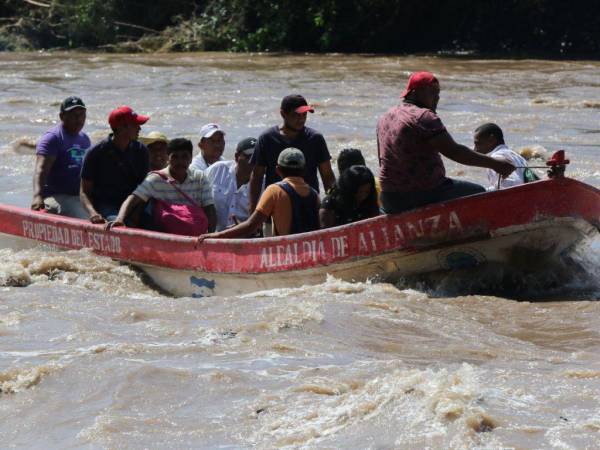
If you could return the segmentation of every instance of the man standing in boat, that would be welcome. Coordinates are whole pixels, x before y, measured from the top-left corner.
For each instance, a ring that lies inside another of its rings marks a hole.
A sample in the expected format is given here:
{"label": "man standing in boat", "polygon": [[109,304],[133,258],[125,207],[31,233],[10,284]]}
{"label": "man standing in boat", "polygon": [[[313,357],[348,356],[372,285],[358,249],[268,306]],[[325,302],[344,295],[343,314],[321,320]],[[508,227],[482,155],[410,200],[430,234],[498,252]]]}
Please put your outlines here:
{"label": "man standing in boat", "polygon": [[85,152],[91,145],[90,139],[82,130],[86,120],[86,106],[80,98],[72,96],[65,99],[62,103],[60,109],[60,116],[61,123],[48,130],[36,145],[36,163],[33,180],[33,195],[31,207],[34,210],[45,210],[51,213],[84,219],[88,216],[79,199],[80,172]]}
{"label": "man standing in boat", "polygon": [[147,147],[137,140],[142,125],[149,120],[148,116],[136,114],[129,106],[121,106],[110,113],[108,120],[113,133],[90,149],[85,156],[81,173],[81,180],[80,193],[81,201],[88,213],[89,219],[92,223],[104,223],[115,219],[119,212],[120,206],[145,178],[149,170],[149,155]]}
{"label": "man standing in boat", "polygon": [[268,186],[262,195],[259,202],[251,216],[245,221],[231,228],[219,232],[201,235],[198,239],[198,244],[208,238],[241,238],[254,236],[268,218],[272,218],[274,231],[274,235],[280,236],[312,231],[319,229],[319,221],[318,214],[320,203],[318,194],[303,178],[306,163],[304,155],[299,149],[287,148],[279,154],[277,162],[276,171],[283,181]]}
{"label": "man standing in boat", "polygon": [[441,154],[461,164],[492,169],[503,177],[510,175],[516,169],[511,163],[481,154],[455,142],[448,132],[436,113],[440,90],[439,82],[431,72],[416,72],[411,75],[406,88],[400,97],[404,100],[399,105],[392,108],[381,117],[377,126],[378,153],[380,165],[381,201],[385,213],[398,213],[429,204],[484,192],[485,188],[475,183],[447,178]]}
{"label": "man standing in boat", "polygon": [[311,128],[305,126],[308,112],[313,113],[315,108],[309,105],[304,97],[300,95],[288,95],[281,100],[280,113],[283,120],[283,124],[268,129],[259,136],[251,162],[254,166],[251,176],[249,188],[250,198],[249,214],[254,211],[258,203],[263,185],[263,179],[265,188],[282,180],[276,170],[279,155],[285,149],[291,147],[299,149],[303,153],[305,160],[304,179],[315,191],[319,192],[319,185],[317,171],[320,175],[325,191],[329,190],[335,184],[335,177],[331,164],[331,157],[324,138],[322,134]]}
{"label": "man standing in boat", "polygon": [[523,157],[512,150],[505,143],[502,130],[496,123],[487,123],[478,127],[474,133],[474,150],[479,153],[484,154],[496,159],[507,161],[515,166],[516,170],[507,177],[503,179],[494,171],[490,169],[486,170],[489,183],[487,190],[492,190],[514,186],[539,179],[527,166],[527,162]]}

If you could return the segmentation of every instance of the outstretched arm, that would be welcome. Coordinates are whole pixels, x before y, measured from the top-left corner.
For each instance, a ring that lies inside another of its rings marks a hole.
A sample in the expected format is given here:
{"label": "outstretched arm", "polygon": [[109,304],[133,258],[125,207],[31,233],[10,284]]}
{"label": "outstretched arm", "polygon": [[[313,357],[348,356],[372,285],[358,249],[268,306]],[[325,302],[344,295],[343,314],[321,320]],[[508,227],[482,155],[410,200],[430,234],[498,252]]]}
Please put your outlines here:
{"label": "outstretched arm", "polygon": [[198,244],[207,239],[218,239],[241,238],[251,236],[256,233],[267,219],[266,215],[258,211],[254,211],[250,217],[245,221],[231,228],[218,232],[206,234],[199,236],[197,242]]}
{"label": "outstretched arm", "polygon": [[498,160],[476,152],[463,145],[456,143],[448,132],[444,132],[432,137],[429,143],[443,155],[461,164],[492,169],[498,173],[503,177],[506,177],[515,170],[514,166],[506,161]]}

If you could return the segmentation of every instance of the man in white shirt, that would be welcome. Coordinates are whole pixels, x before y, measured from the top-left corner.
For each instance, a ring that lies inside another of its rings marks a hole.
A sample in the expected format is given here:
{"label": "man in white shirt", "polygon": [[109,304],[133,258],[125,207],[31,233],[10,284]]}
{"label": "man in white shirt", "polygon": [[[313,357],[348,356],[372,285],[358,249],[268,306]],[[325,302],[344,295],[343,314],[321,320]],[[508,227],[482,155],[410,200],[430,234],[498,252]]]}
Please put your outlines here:
{"label": "man in white shirt", "polygon": [[[500,180],[500,189],[522,184],[528,181],[534,181],[526,177],[536,177],[531,170],[527,168],[527,163],[525,159],[507,146],[504,141],[503,133],[499,126],[493,123],[487,123],[478,127],[474,133],[474,150],[479,153],[484,154],[496,159],[508,162],[517,168],[507,177]],[[495,171],[488,169],[487,174],[489,184],[487,191],[498,189],[498,182],[500,175]]]}
{"label": "man in white shirt", "polygon": [[225,159],[222,157],[225,147],[225,133],[217,123],[208,123],[203,126],[200,131],[200,140],[197,144],[200,149],[200,153],[193,159],[189,169],[204,171],[211,165],[218,161],[222,161]]}
{"label": "man in white shirt", "polygon": [[246,138],[237,144],[234,161],[219,161],[209,166],[204,172],[212,184],[213,194],[217,212],[217,220],[216,231],[220,231],[244,221],[248,218],[249,214],[248,210],[249,200],[248,184],[252,170],[250,162],[257,140],[253,138]]}

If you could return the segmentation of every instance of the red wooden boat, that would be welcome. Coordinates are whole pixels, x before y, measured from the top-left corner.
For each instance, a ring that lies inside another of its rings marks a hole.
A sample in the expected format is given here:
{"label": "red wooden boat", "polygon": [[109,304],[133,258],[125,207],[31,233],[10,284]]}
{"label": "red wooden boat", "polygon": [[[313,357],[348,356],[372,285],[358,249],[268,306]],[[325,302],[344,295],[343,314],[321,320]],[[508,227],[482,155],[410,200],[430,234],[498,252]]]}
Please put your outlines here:
{"label": "red wooden boat", "polygon": [[506,189],[462,198],[396,215],[386,215],[339,227],[291,236],[257,239],[207,240],[196,248],[194,238],[121,227],[108,232],[101,226],[84,221],[46,214],[8,205],[0,205],[0,246],[21,249],[42,246],[52,249],[73,249],[90,248],[95,252],[138,267],[148,274],[160,288],[176,296],[236,295],[259,290],[322,283],[328,274],[347,281],[363,281],[369,279],[393,280],[405,276],[448,270],[458,270],[490,263],[508,265],[514,268],[529,263],[527,256],[558,261],[568,256],[569,250],[584,239],[597,236],[600,228],[600,190],[572,179],[558,177]]}

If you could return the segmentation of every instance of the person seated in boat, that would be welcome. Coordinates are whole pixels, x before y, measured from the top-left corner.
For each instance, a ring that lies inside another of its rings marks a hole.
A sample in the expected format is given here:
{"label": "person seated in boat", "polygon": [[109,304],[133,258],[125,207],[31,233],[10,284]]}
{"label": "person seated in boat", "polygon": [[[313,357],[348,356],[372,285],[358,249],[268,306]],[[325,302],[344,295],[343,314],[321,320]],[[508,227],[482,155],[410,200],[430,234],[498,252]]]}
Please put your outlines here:
{"label": "person seated in boat", "polygon": [[379,215],[380,211],[378,206],[375,179],[370,169],[363,165],[353,165],[342,172],[334,186],[322,202],[319,214],[321,229],[350,223]]}
{"label": "person seated in boat", "polygon": [[490,169],[486,170],[489,183],[487,190],[495,190],[499,188],[505,188],[518,185],[539,179],[536,174],[527,167],[527,161],[520,155],[509,148],[505,143],[503,133],[500,127],[494,123],[487,123],[478,127],[474,133],[474,148],[476,152],[487,155],[496,159],[506,161],[516,167],[515,171],[505,178],[501,178],[496,172]]}
{"label": "person seated in boat", "polygon": [[[151,172],[126,200],[121,206],[117,217],[106,225],[106,230],[115,227],[124,226],[132,213],[151,200],[154,220],[154,226],[157,230],[177,234],[195,235],[209,231],[214,231],[216,223],[216,212],[213,199],[211,184],[203,171],[195,171],[190,168],[194,146],[190,140],[183,138],[177,138],[170,141],[167,147],[168,157],[168,166],[162,170]],[[170,205],[184,205],[186,208],[171,208]]]}
{"label": "person seated in boat", "polygon": [[248,194],[248,184],[252,167],[250,163],[257,139],[250,137],[239,142],[235,150],[234,161],[219,161],[206,168],[205,173],[212,185],[214,199],[217,215],[216,232],[245,221],[249,217],[248,210],[249,199]]}
{"label": "person seated in boat", "polygon": [[331,164],[331,157],[325,140],[322,134],[311,128],[305,126],[308,112],[314,113],[314,107],[308,104],[305,98],[300,95],[288,95],[281,100],[280,113],[283,123],[269,128],[259,136],[252,159],[253,169],[250,181],[250,213],[252,213],[258,203],[263,185],[267,187],[281,180],[277,172],[278,156],[284,149],[292,147],[300,150],[304,155],[306,163],[304,174],[304,179],[315,191],[319,192],[318,174],[319,173],[326,193],[333,185],[336,179]]}
{"label": "person seated in boat", "polygon": [[[348,168],[355,165],[366,166],[365,160],[361,150],[353,148],[346,148],[341,150],[337,158],[337,165],[339,176]],[[378,205],[381,206],[379,198],[381,190],[380,182],[378,177],[374,177],[377,194]]]}
{"label": "person seated in boat", "polygon": [[194,170],[205,170],[211,165],[219,161],[224,161],[223,154],[225,147],[225,133],[219,125],[215,123],[208,123],[203,126],[200,131],[200,140],[198,144],[200,152],[197,156],[193,158],[190,168]]}
{"label": "person seated in boat", "polygon": [[157,131],[152,131],[146,136],[140,137],[139,141],[145,145],[148,149],[149,155],[149,163],[150,171],[154,171],[164,169],[167,165],[168,158],[167,147],[169,141],[165,134]]}
{"label": "person seated in boat", "polygon": [[115,219],[123,202],[145,178],[149,170],[149,158],[148,149],[137,139],[142,126],[149,120],[148,116],[137,114],[128,106],[121,106],[110,113],[108,120],[112,132],[109,136],[92,147],[85,155],[81,172],[80,198],[91,222],[97,224]]}
{"label": "person seated in boat", "polygon": [[379,120],[377,126],[378,153],[380,166],[381,198],[383,209],[386,213],[398,213],[429,204],[484,192],[484,187],[474,183],[446,177],[445,169],[441,156],[445,156],[461,164],[492,169],[503,177],[510,175],[516,169],[511,163],[481,154],[455,142],[436,113],[440,91],[440,85],[436,77],[430,72],[416,72],[411,75],[404,91],[401,95],[402,102],[388,110]]}
{"label": "person seated in boat", "polygon": [[268,186],[263,193],[255,210],[247,220],[231,228],[218,232],[201,235],[198,239],[198,243],[208,238],[241,238],[253,236],[270,216],[273,222],[274,235],[279,236],[313,231],[319,228],[318,212],[320,203],[318,194],[303,178],[306,162],[303,152],[295,148],[286,148],[278,156],[276,171],[283,181]]}
{"label": "person seated in boat", "polygon": [[36,148],[36,161],[33,179],[33,193],[31,209],[36,210],[45,210],[50,213],[84,219],[88,217],[86,210],[82,206],[79,197],[80,175],[82,163],[86,151],[92,144],[87,134],[82,131],[86,120],[86,107],[83,101],[78,97],[71,96],[65,99],[60,105],[60,123],[47,131],[38,142]]}

